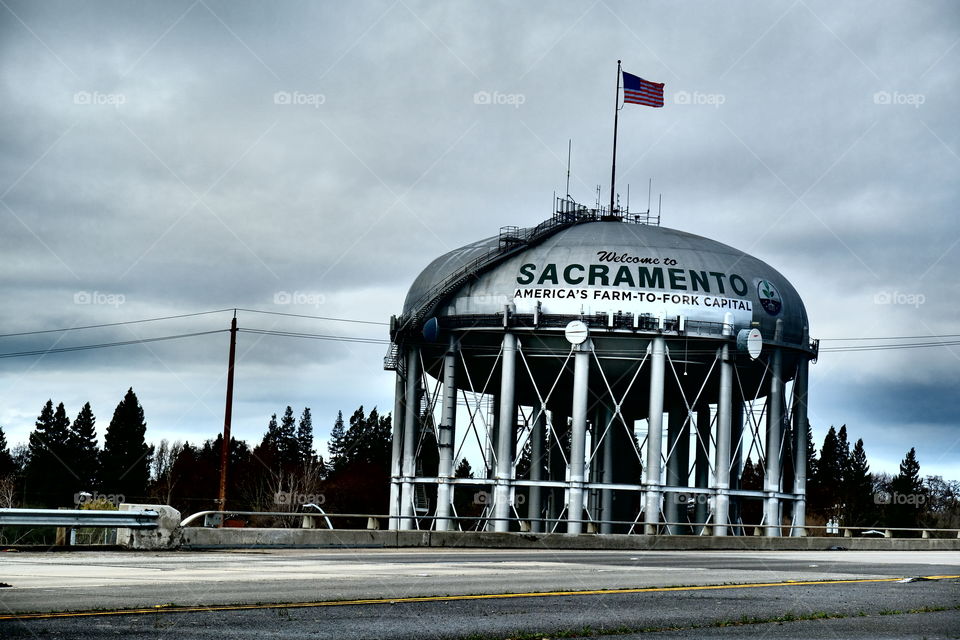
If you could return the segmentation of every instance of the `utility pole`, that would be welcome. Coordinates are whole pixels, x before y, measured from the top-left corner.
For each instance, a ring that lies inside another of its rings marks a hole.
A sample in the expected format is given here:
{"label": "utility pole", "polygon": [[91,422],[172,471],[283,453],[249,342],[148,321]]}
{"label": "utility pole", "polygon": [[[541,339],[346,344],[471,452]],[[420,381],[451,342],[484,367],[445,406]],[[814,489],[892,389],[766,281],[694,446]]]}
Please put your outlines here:
{"label": "utility pole", "polygon": [[226,511],[226,505],[227,485],[231,429],[234,375],[237,329],[236,309],[235,308],[230,331],[230,343],[224,421],[220,476],[219,495],[219,511]]}

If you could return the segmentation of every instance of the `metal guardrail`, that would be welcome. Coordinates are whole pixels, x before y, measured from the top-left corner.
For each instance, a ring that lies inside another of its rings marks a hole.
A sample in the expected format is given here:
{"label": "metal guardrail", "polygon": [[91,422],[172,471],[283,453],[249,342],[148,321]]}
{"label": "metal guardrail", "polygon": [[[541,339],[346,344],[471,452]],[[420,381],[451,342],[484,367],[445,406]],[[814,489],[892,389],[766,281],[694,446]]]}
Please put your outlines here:
{"label": "metal guardrail", "polygon": [[[198,526],[209,527],[218,526],[224,517],[238,516],[245,517],[294,517],[303,519],[299,527],[280,527],[285,528],[312,528],[315,520],[324,520],[327,529],[335,529],[331,521],[337,519],[367,519],[369,529],[379,529],[379,521],[389,521],[392,516],[381,514],[346,514],[299,512],[212,511],[202,511],[190,515],[181,522],[181,527]],[[784,537],[790,537],[791,530],[801,530],[804,536],[828,537],[837,539],[857,537],[911,537],[915,533],[926,539],[938,534],[960,538],[960,529],[924,528],[860,527],[839,526],[835,532],[828,532],[827,525],[796,526],[785,523],[772,528],[780,530]],[[528,523],[536,521],[548,526],[557,524],[564,525],[569,521],[544,518],[498,518],[491,516],[478,515],[442,518],[438,516],[408,516],[417,523],[417,530],[424,530],[419,527],[420,520],[430,523],[441,519],[492,523],[498,520],[505,520],[519,524],[521,531],[529,531]],[[659,522],[656,535],[666,535],[669,530],[686,532],[672,535],[711,535],[716,524],[685,522]],[[740,536],[762,536],[768,528],[766,524],[743,523],[729,523],[724,527],[729,531],[740,531]],[[596,520],[581,520],[582,524],[595,527],[605,523],[615,525],[632,527],[634,534],[642,534],[645,529],[644,521]],[[428,523],[427,529],[433,529]]]}
{"label": "metal guardrail", "polygon": [[[224,520],[236,517],[264,517],[279,518],[283,517],[296,518],[303,518],[301,527],[311,527],[316,520],[324,520],[328,529],[335,529],[330,518],[349,518],[354,519],[359,518],[368,520],[368,528],[377,528],[369,526],[370,520],[389,519],[389,516],[378,516],[366,514],[329,514],[320,509],[316,512],[295,512],[225,511],[203,511],[192,514],[181,521],[180,526],[185,527],[195,526],[212,527],[222,526]],[[202,524],[195,523],[202,519]]]}
{"label": "metal guardrail", "polygon": [[89,510],[18,509],[12,508],[0,508],[0,526],[41,526],[99,528],[154,529],[158,527],[159,513],[153,510],[133,511]]}

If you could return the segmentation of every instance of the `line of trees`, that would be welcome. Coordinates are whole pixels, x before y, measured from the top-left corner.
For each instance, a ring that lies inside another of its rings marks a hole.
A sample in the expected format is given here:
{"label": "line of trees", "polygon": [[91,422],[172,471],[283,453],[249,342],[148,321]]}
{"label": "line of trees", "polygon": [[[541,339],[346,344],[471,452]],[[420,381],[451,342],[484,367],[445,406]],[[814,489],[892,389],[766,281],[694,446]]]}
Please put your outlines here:
{"label": "line of trees", "polygon": [[[144,412],[133,389],[129,389],[114,411],[99,449],[94,412],[87,402],[71,423],[64,405],[46,401],[26,444],[11,450],[0,427],[0,506],[63,507],[96,501],[97,506],[121,501],[167,503],[185,513],[218,508],[222,435],[198,443],[161,441],[155,445],[147,444]],[[331,513],[387,513],[388,506],[391,448],[391,417],[359,407],[346,421],[339,411],[331,429],[326,460],[314,448],[314,426],[310,408],[304,408],[298,417],[288,405],[280,418],[272,414],[261,439],[253,448],[244,441],[231,438],[228,507],[240,511],[287,511],[311,502]],[[871,472],[862,438],[851,446],[845,424],[838,430],[831,426],[818,452],[808,426],[807,497],[808,523],[863,527],[933,527],[960,528],[960,483],[933,476],[922,478],[914,448],[907,452],[896,475]],[[765,463],[747,458],[740,482],[744,489],[762,489]],[[743,500],[740,513],[744,523],[760,523],[760,504]],[[468,460],[458,460],[456,477],[474,477]],[[472,505],[457,504],[457,513],[473,512]],[[456,495],[461,502],[471,496]]]}
{"label": "line of trees", "polygon": [[[88,402],[71,423],[64,405],[49,400],[42,408],[27,443],[11,450],[0,427],[0,506],[48,507],[93,506],[104,508],[122,501],[170,504],[185,513],[218,508],[222,434],[197,444],[163,440],[154,445],[147,444],[144,411],[132,388],[116,408],[103,437],[103,448],[98,447],[95,415]],[[361,405],[346,421],[340,411],[330,433],[328,461],[315,451],[313,420],[309,406],[297,416],[289,405],[279,418],[272,414],[260,442],[253,446],[231,437],[229,452],[228,507],[240,511],[292,511],[307,502],[334,513],[385,513],[388,507],[391,442],[391,417],[381,416],[375,407],[367,414]]]}
{"label": "line of trees", "polygon": [[[830,426],[818,453],[813,441],[812,430],[807,428],[807,522],[812,525],[832,523],[838,526],[911,528],[924,527],[960,528],[960,481],[945,480],[939,476],[922,477],[915,449],[911,448],[904,456],[897,474],[871,473],[863,441],[859,438],[851,448],[845,424],[838,430]],[[765,464],[762,459],[755,463],[748,457],[741,478],[741,486],[745,489],[763,489]],[[744,505],[743,522],[759,524],[762,507],[758,504]]]}
{"label": "line of trees", "polygon": [[72,423],[62,402],[55,407],[49,399],[41,410],[27,444],[10,451],[4,434],[0,428],[0,506],[15,505],[53,507],[76,505],[86,502],[98,491],[105,490],[111,494],[141,498],[146,496],[150,477],[150,461],[154,449],[145,443],[146,424],[142,407],[131,387],[117,406],[105,432],[103,449],[97,447],[96,418],[89,403],[84,405]]}

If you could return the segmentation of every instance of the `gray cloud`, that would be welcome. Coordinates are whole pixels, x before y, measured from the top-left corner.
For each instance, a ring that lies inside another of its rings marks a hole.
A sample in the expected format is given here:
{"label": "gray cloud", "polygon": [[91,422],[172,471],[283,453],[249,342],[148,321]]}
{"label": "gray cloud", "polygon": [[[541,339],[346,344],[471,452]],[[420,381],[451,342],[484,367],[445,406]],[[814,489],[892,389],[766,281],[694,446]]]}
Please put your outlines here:
{"label": "gray cloud", "polygon": [[[236,306],[379,320],[399,311],[408,283],[437,254],[497,232],[500,225],[533,225],[550,215],[550,194],[564,190],[567,139],[573,139],[572,195],[584,202],[607,198],[614,64],[667,84],[667,108],[621,112],[618,172],[622,195],[630,183],[632,205],[645,201],[648,177],[664,198],[664,225],[704,235],[756,254],[790,278],[806,301],[815,337],[956,333],[960,228],[955,221],[960,140],[956,123],[958,8],[950,2],[897,5],[798,3],[562,3],[545,12],[539,7],[397,3],[263,5],[239,2],[87,4],[10,2],[0,12],[3,149],[0,153],[0,248],[4,256],[5,332],[81,325]],[[14,441],[23,440],[46,397],[67,401],[73,413],[90,398],[103,426],[128,385],[142,394],[152,437],[210,437],[220,428],[226,336],[0,362],[5,378],[0,422]],[[390,376],[379,370],[383,347],[263,337],[245,356],[235,413],[241,437],[258,438],[270,414],[288,404],[313,406],[319,428],[359,403],[392,407]],[[863,436],[913,397],[917,423],[933,425],[919,448],[922,463],[949,442],[949,417],[938,408],[958,370],[954,352],[927,350],[857,356],[825,353],[812,373],[817,433],[844,421]],[[227,327],[227,316],[70,336],[63,344]],[[245,326],[384,337],[383,328],[246,316]],[[0,338],[3,352],[47,347],[55,337]],[[124,296],[124,305],[74,303],[77,292]],[[924,304],[877,304],[878,294],[924,295]],[[275,304],[281,293],[300,294],[301,305]]]}

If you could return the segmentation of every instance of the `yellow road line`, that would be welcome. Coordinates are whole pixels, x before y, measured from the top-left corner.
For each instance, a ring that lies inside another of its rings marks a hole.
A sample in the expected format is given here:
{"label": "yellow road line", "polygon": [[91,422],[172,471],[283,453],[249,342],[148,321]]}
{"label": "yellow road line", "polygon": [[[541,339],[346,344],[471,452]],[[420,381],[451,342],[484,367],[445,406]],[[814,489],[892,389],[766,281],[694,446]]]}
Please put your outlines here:
{"label": "yellow road line", "polygon": [[[323,607],[456,601],[519,598],[581,596],[590,595],[603,595],[736,589],[866,583],[895,582],[903,578],[871,578],[857,579],[810,581],[796,581],[676,587],[657,587],[567,591],[431,596],[284,603],[193,606],[160,605],[149,607],[116,610],[10,614],[0,615],[0,620],[20,620],[171,613],[182,613]],[[940,576],[924,576],[926,580],[960,579],[960,575],[944,575]]]}

